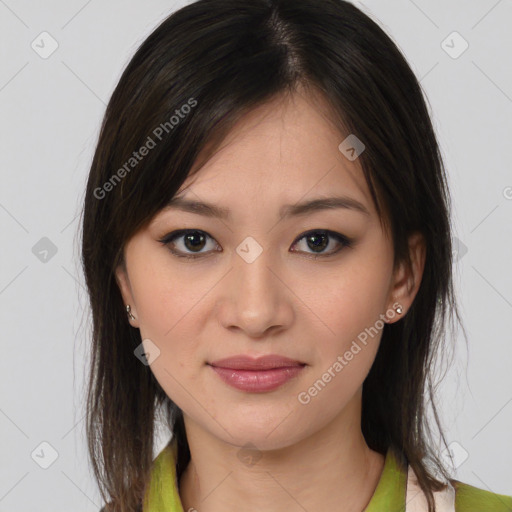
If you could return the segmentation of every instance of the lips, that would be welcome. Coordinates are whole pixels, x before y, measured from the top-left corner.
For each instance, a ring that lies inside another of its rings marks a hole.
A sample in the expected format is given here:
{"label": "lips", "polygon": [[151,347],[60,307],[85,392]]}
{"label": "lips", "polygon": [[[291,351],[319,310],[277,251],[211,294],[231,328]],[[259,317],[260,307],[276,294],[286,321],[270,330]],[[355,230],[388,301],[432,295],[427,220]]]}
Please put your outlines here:
{"label": "lips", "polygon": [[306,364],[296,360],[282,356],[272,354],[255,358],[244,355],[239,355],[228,358],[217,360],[208,364],[217,375],[228,385],[238,390],[250,393],[260,393],[276,390],[290,380],[301,374]]}
{"label": "lips", "polygon": [[215,367],[238,370],[266,370],[278,368],[298,367],[305,366],[305,363],[287,357],[271,354],[255,358],[244,355],[239,355],[214,361],[214,362],[208,364]]}

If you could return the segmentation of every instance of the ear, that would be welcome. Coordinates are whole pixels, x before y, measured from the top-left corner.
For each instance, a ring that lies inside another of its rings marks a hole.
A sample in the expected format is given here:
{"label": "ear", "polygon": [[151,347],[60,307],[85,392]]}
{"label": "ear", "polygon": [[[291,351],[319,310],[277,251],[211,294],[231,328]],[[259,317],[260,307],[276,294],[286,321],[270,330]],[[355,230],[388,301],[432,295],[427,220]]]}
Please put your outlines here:
{"label": "ear", "polygon": [[420,232],[416,232],[409,236],[409,251],[411,262],[410,268],[404,261],[400,264],[394,275],[392,286],[390,292],[390,303],[388,308],[392,310],[399,305],[401,306],[403,311],[400,315],[396,314],[392,319],[388,319],[387,323],[393,323],[403,318],[412,304],[421,284],[426,258],[426,245],[424,237]]}
{"label": "ear", "polygon": [[139,326],[138,321],[138,317],[129,279],[125,264],[121,263],[115,270],[116,281],[120,289],[124,304],[124,308],[126,308],[126,305],[130,305],[131,311],[131,315],[136,318],[132,319],[126,312],[126,316],[131,325],[138,328]]}

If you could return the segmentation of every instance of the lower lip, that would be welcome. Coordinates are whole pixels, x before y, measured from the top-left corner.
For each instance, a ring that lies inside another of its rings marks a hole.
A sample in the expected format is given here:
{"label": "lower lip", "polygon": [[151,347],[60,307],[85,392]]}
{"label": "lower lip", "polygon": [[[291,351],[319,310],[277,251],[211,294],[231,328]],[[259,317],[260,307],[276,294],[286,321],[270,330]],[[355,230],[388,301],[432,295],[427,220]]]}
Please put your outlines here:
{"label": "lower lip", "polygon": [[235,388],[243,391],[256,392],[261,392],[273,390],[279,387],[294,377],[297,376],[304,367],[303,365],[299,366],[284,367],[265,370],[239,370],[210,366],[216,372],[223,381]]}

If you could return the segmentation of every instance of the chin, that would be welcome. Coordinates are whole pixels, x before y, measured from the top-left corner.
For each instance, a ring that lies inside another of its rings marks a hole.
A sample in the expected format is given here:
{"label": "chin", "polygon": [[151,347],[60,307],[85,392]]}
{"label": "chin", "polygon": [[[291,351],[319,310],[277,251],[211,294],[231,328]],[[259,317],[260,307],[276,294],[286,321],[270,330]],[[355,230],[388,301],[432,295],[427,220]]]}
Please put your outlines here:
{"label": "chin", "polygon": [[238,422],[230,420],[228,430],[233,435],[231,436],[223,430],[220,434],[223,441],[239,449],[267,451],[283,449],[294,444],[307,434],[306,433],[294,432],[290,432],[290,425],[285,426],[282,416],[279,421],[268,422],[258,426],[254,424],[248,425],[243,419]]}

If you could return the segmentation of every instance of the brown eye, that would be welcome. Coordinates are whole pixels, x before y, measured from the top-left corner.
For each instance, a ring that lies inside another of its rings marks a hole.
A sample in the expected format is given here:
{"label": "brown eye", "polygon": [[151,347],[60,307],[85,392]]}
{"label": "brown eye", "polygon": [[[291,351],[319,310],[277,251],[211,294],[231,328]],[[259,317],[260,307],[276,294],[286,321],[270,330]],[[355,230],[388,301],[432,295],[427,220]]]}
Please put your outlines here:
{"label": "brown eye", "polygon": [[[168,247],[172,254],[176,256],[191,259],[199,258],[207,255],[213,251],[218,251],[216,244],[209,250],[203,251],[209,240],[213,241],[214,239],[204,231],[195,229],[183,229],[172,232],[158,241]],[[341,234],[327,230],[312,230],[298,237],[292,247],[296,245],[304,239],[307,245],[303,250],[291,252],[302,252],[312,255],[313,258],[326,257],[336,254],[344,248],[352,246],[352,240]],[[330,247],[330,250],[325,250]]]}
{"label": "brown eye", "polygon": [[[328,256],[335,254],[345,247],[351,247],[352,241],[343,235],[327,230],[314,230],[306,233],[296,240],[295,245],[299,242],[304,239],[308,248],[312,250],[315,258],[317,257]],[[330,251],[324,251],[328,246],[332,247]],[[308,251],[299,251],[303,253]],[[341,247],[335,248],[341,245]]]}
{"label": "brown eye", "polygon": [[[200,230],[178,230],[167,235],[163,238],[159,240],[162,244],[167,245],[173,254],[179,257],[192,258],[192,259],[200,257],[205,253],[201,250],[205,247],[207,239],[213,239],[206,233]],[[177,251],[175,246],[179,246]]]}

